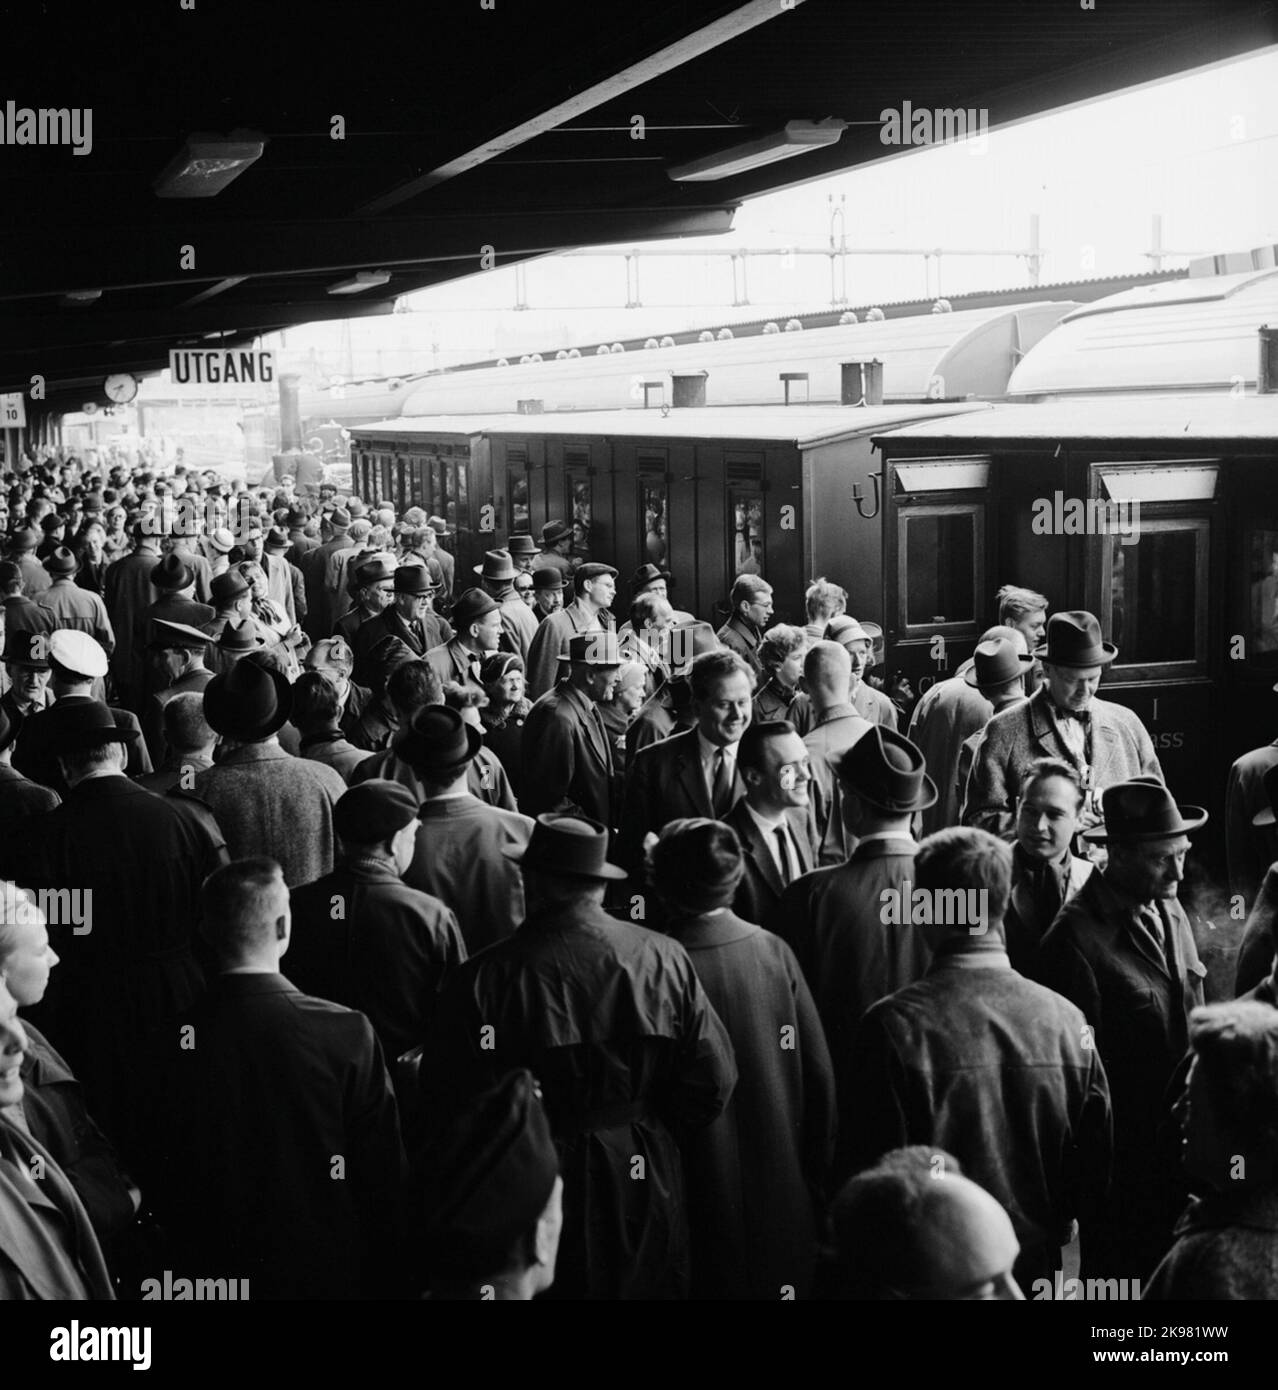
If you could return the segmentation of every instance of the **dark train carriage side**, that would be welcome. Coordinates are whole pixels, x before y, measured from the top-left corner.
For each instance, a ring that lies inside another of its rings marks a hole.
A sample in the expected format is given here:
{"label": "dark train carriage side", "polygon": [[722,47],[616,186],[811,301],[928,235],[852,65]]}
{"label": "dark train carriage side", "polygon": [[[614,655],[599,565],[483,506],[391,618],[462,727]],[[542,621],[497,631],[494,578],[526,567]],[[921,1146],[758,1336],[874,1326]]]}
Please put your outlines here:
{"label": "dark train carriage side", "polygon": [[616,565],[623,577],[619,608],[630,598],[624,580],[642,562],[663,563],[676,575],[676,603],[700,615],[723,618],[732,581],[738,573],[760,572],[774,585],[777,621],[804,622],[803,593],[809,578],[823,572],[851,587],[856,611],[867,617],[881,613],[878,525],[858,518],[857,496],[873,494],[870,435],[906,422],[987,407],[963,404],[909,406],[686,408],[475,418],[447,417],[404,419],[354,431],[355,477],[365,496],[385,496],[399,508],[417,503],[448,517],[455,529],[458,560],[477,564],[483,549],[558,518],[575,524],[578,553]]}
{"label": "dark train carriage side", "polygon": [[883,534],[888,665],[907,669],[919,684],[951,671],[970,652],[981,629],[996,620],[993,597],[1000,584],[1015,583],[1045,592],[1053,610],[1083,608],[1095,613],[1120,656],[1104,676],[1101,695],[1132,707],[1149,728],[1168,781],[1180,799],[1209,807],[1216,822],[1208,843],[1218,871],[1226,768],[1242,752],[1272,739],[1278,725],[1278,531],[1278,396],[1129,398],[996,407],[982,413],[905,428],[875,440],[883,455]]}

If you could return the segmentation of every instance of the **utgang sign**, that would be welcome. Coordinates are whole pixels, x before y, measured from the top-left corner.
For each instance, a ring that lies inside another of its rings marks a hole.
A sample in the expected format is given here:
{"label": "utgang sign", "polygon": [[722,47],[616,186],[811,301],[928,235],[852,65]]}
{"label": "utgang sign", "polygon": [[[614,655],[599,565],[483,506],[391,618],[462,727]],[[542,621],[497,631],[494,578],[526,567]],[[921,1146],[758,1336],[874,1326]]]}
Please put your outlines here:
{"label": "utgang sign", "polygon": [[214,386],[271,383],[275,380],[274,351],[221,349],[205,350],[173,349],[170,353],[170,373],[174,385]]}

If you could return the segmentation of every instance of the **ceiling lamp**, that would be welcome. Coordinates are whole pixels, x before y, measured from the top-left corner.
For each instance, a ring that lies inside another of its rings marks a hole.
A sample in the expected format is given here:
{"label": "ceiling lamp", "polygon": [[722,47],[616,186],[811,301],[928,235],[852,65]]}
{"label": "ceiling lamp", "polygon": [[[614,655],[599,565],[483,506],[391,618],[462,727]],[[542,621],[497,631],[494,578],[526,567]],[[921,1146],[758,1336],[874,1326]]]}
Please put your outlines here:
{"label": "ceiling lamp", "polygon": [[391,278],[390,272],[383,270],[375,271],[360,271],[353,277],[336,283],[327,287],[327,293],[331,295],[348,295],[360,293],[387,284]]}
{"label": "ceiling lamp", "polygon": [[153,188],[157,196],[168,198],[196,198],[216,196],[262,156],[266,138],[251,131],[236,130],[230,136],[202,133],[190,135],[178,154],[153,181]]}
{"label": "ceiling lamp", "polygon": [[781,130],[754,141],[734,146],[728,149],[666,170],[669,178],[675,181],[713,181],[744,173],[778,161],[836,144],[847,127],[846,121],[831,118],[823,121],[791,121]]}
{"label": "ceiling lamp", "polygon": [[73,306],[81,306],[97,302],[102,296],[102,289],[91,289],[87,290],[69,291],[62,295],[62,304]]}

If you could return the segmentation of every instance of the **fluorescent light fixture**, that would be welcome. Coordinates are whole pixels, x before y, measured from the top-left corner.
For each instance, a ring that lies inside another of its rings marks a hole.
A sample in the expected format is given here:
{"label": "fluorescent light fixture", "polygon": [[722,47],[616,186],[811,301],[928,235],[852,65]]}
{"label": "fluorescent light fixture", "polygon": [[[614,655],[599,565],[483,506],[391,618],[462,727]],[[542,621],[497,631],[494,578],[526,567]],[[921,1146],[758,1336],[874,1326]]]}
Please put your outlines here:
{"label": "fluorescent light fixture", "polygon": [[236,130],[230,136],[202,133],[190,135],[179,153],[152,182],[156,196],[170,198],[195,198],[215,196],[262,156],[266,138],[250,131]]}
{"label": "fluorescent light fixture", "polygon": [[83,306],[97,302],[102,296],[102,289],[91,289],[66,292],[62,297],[62,302],[67,305],[76,306]]}
{"label": "fluorescent light fixture", "polygon": [[327,293],[331,295],[346,295],[355,294],[387,284],[391,278],[391,273],[383,269],[374,271],[359,271],[354,277],[338,282],[327,287]]}
{"label": "fluorescent light fixture", "polygon": [[742,173],[819,148],[831,146],[838,142],[847,126],[846,121],[830,118],[820,122],[790,121],[782,130],[761,138],[667,170],[668,176],[676,182],[718,180]]}

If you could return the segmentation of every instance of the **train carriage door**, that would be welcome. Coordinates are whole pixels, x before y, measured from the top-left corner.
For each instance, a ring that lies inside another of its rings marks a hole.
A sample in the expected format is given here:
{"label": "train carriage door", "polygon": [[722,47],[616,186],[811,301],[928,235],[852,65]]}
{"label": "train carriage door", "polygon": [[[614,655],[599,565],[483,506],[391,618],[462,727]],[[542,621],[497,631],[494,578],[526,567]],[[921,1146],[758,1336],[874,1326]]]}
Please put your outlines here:
{"label": "train carriage door", "polygon": [[[743,575],[760,575],[772,585],[774,592],[774,622],[804,623],[802,594],[800,461],[797,451],[790,445],[751,449],[726,448],[723,453],[724,523],[722,534],[722,583],[710,595],[719,623],[729,615],[728,598],[734,578]],[[713,527],[696,539],[701,549],[712,543]],[[704,555],[698,572],[709,578]]]}
{"label": "train carriage door", "polygon": [[892,651],[888,664],[907,673],[917,694],[950,675],[980,637],[990,589],[989,489],[991,468],[989,457],[964,457],[890,463],[884,519],[886,560],[884,565],[886,636]]}
{"label": "train carriage door", "polygon": [[566,445],[562,447],[563,471],[563,519],[573,527],[572,556],[584,562],[600,558],[606,563],[613,563],[611,538],[601,534],[601,528],[596,528],[594,486],[595,470],[591,462],[590,445]]}

